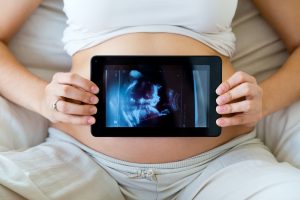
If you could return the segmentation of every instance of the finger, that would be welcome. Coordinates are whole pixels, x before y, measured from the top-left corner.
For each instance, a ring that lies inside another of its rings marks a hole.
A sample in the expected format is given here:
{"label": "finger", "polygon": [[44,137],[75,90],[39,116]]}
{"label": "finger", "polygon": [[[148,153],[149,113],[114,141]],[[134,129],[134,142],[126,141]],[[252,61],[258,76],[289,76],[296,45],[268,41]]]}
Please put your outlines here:
{"label": "finger", "polygon": [[59,112],[58,113],[57,111],[56,116],[58,122],[68,123],[76,125],[91,125],[95,123],[95,118],[91,116],[84,116],[70,115]]}
{"label": "finger", "polygon": [[53,78],[55,80],[59,83],[62,84],[73,85],[86,91],[93,92],[91,93],[97,94],[99,91],[99,89],[96,84],[95,84],[91,81],[82,77],[79,75],[75,73],[56,73]]}
{"label": "finger", "polygon": [[98,109],[94,106],[90,105],[80,105],[64,101],[63,102],[62,100],[57,102],[57,106],[56,107],[58,112],[61,112],[67,114],[75,115],[88,116],[96,114],[97,110]]}
{"label": "finger", "polygon": [[238,102],[236,103],[228,104],[216,107],[216,110],[218,114],[230,114],[234,113],[247,112],[251,111],[251,108],[254,108],[254,102],[250,100],[246,100],[244,101]]}
{"label": "finger", "polygon": [[239,85],[225,93],[220,96],[216,99],[217,104],[219,105],[223,105],[234,100],[238,99],[242,97],[254,97],[259,95],[260,94],[260,90],[259,90],[257,85],[247,82],[246,82]]}
{"label": "finger", "polygon": [[234,73],[231,77],[219,85],[220,86],[216,89],[216,93],[219,95],[221,95],[228,91],[232,88],[244,82],[249,82],[255,84],[256,84],[256,79],[252,76],[244,72],[239,71],[239,72]]}
{"label": "finger", "polygon": [[256,118],[251,115],[240,114],[230,117],[223,117],[216,120],[217,125],[221,127],[226,127],[238,125],[242,125],[249,124],[255,122]]}
{"label": "finger", "polygon": [[62,97],[64,97],[70,99],[75,100],[89,104],[97,104],[99,100],[98,97],[93,94],[80,89],[74,87],[69,85],[56,85],[56,86],[54,89],[56,95]]}

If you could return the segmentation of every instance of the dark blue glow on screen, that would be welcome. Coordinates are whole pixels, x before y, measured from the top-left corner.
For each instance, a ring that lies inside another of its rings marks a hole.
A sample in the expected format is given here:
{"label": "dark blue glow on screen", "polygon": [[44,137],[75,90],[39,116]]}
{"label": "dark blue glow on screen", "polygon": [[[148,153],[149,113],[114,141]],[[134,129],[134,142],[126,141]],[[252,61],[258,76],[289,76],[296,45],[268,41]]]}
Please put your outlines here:
{"label": "dark blue glow on screen", "polygon": [[186,70],[178,68],[174,69],[168,68],[156,71],[150,69],[144,70],[112,69],[111,71],[108,66],[104,76],[106,88],[106,127],[161,127],[167,126],[184,127],[207,127],[207,111],[209,99],[208,100],[209,84],[209,66],[199,65],[195,65],[190,72]]}

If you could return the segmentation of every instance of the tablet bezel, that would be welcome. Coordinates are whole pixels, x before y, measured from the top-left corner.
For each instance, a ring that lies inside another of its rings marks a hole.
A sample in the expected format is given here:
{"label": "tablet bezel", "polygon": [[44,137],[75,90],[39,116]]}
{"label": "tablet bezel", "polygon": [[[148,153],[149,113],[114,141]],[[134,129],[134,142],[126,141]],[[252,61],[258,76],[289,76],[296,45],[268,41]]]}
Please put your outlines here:
{"label": "tablet bezel", "polygon": [[[222,59],[218,56],[101,56],[96,55],[91,60],[91,71],[90,79],[100,88],[100,92],[97,95],[99,99],[97,106],[98,111],[94,116],[96,119],[96,123],[91,126],[91,132],[93,136],[98,137],[214,137],[219,136],[221,132],[221,128],[216,125],[216,120],[221,116],[216,113],[216,101],[217,95],[215,91],[221,82],[222,80]],[[208,105],[208,127],[192,127],[194,128],[187,127],[183,128],[175,127],[161,128],[163,127],[106,127],[106,99],[104,83],[104,74],[106,65],[138,65],[141,64],[177,65],[181,64],[200,65],[206,66],[209,65],[209,96],[210,94]]]}

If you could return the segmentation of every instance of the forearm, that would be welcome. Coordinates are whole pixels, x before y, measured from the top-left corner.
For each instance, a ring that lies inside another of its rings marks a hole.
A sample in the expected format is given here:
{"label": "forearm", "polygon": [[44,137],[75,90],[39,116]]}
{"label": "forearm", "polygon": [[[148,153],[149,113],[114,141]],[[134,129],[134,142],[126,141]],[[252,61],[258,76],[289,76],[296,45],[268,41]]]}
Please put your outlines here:
{"label": "forearm", "polygon": [[19,105],[36,112],[40,113],[40,104],[43,92],[47,84],[47,81],[42,80],[31,73],[17,61],[17,60],[12,54],[3,42],[0,42],[0,95]]}
{"label": "forearm", "polygon": [[263,90],[263,116],[268,115],[281,109],[300,99],[300,47],[298,47],[289,57],[285,64],[281,68],[279,71],[269,78],[264,81],[260,84]]}

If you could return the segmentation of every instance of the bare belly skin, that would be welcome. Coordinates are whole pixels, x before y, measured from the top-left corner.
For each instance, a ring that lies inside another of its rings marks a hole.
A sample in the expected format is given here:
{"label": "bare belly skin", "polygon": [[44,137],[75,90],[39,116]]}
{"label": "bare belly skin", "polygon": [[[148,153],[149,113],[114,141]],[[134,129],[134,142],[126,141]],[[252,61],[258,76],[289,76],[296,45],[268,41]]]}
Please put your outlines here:
{"label": "bare belly skin", "polygon": [[[91,135],[89,126],[78,126],[61,123],[52,124],[52,126],[59,129],[68,134],[87,146],[97,151],[112,157],[122,160],[139,163],[160,163],[171,162],[185,159],[199,154],[214,148],[238,136],[251,131],[251,127],[237,126],[222,129],[221,136],[214,138],[170,138],[166,137],[162,138],[142,138],[144,137],[132,138],[121,137],[116,138],[110,137],[96,138]],[[79,52],[74,55],[72,61],[72,72],[77,73],[84,77],[89,79],[90,75],[90,59],[95,55],[218,55],[222,57],[223,65],[222,67],[223,73],[222,77],[224,81],[235,72],[228,58],[222,56],[215,51],[200,42],[188,37],[175,34],[163,33],[133,33],[117,37],[109,40],[96,46]]]}

